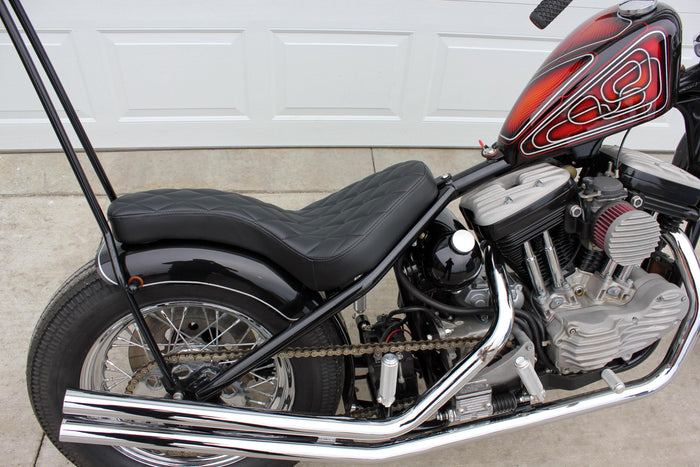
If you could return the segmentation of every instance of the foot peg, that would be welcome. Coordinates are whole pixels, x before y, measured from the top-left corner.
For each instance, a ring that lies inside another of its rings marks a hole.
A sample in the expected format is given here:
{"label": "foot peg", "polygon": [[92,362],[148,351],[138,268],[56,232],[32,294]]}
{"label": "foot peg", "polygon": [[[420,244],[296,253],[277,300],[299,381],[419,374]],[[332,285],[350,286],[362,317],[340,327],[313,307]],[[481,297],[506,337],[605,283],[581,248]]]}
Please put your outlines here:
{"label": "foot peg", "polygon": [[388,408],[394,403],[398,376],[399,364],[398,357],[393,353],[387,353],[381,358],[380,382],[377,397],[377,402]]}
{"label": "foot peg", "polygon": [[601,374],[602,379],[608,384],[610,388],[614,393],[619,394],[623,392],[626,388],[625,384],[613,370],[609,369],[604,369]]}
{"label": "foot peg", "polygon": [[519,376],[525,388],[532,398],[531,401],[537,403],[544,402],[546,393],[544,388],[531,362],[527,358],[520,356],[515,361],[514,365]]}

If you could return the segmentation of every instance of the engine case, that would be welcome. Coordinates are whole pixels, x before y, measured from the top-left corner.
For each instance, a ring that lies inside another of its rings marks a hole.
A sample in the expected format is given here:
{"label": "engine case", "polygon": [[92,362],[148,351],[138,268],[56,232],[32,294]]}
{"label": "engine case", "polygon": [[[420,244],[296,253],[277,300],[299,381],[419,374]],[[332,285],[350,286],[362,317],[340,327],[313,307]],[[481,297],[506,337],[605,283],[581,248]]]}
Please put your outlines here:
{"label": "engine case", "polygon": [[[661,338],[676,326],[688,311],[688,298],[683,290],[659,276],[645,272],[640,267],[635,267],[630,276],[632,287],[625,293],[632,298],[628,300],[621,297],[612,295],[608,299],[599,296],[584,300],[578,299],[578,306],[564,306],[552,311],[547,330],[552,339],[553,345],[549,346],[549,353],[554,363],[564,374],[590,371],[601,368],[613,360],[618,358],[629,360],[633,354],[649,346]],[[601,304],[585,306],[596,301]],[[621,306],[620,299],[627,303]]]}

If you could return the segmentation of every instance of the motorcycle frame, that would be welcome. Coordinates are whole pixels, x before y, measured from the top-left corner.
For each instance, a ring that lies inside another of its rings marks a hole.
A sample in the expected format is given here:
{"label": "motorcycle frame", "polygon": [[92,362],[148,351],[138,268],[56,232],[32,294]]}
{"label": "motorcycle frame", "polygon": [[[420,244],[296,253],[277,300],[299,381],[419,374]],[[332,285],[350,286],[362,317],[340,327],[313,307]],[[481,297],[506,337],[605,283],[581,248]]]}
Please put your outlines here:
{"label": "motorcycle frame", "polygon": [[[417,222],[401,239],[375,268],[331,297],[314,310],[293,323],[285,330],[274,336],[249,355],[196,391],[195,397],[201,400],[209,397],[287,346],[303,334],[338,313],[345,307],[371,290],[390,270],[403,252],[448,204],[478,182],[507,171],[509,166],[504,160],[492,159],[466,170],[453,177],[446,175],[437,179],[440,190],[438,197]],[[183,390],[174,378],[147,325],[135,298],[135,293],[138,289],[130,279],[127,271],[118,254],[118,246],[103,210],[79,160],[77,154],[16,24],[4,0],[0,0],[0,17],[40,100],[101,232],[118,285],[129,303],[131,313],[148,347],[164,377],[164,384],[170,393]],[[109,179],[33,26],[19,0],[8,0],[32,47],[75,131],[90,163],[110,201],[114,201],[117,197]]]}
{"label": "motorcycle frame", "polygon": [[[405,250],[449,203],[477,184],[509,170],[512,166],[501,158],[495,157],[453,176],[447,174],[437,179],[439,192],[435,201],[378,265],[348,286],[334,294],[312,311],[291,324],[288,328],[270,339],[241,360],[195,391],[194,396],[200,400],[205,400],[265,360],[273,356],[309,330],[336,315],[344,308],[371,290],[390,270]],[[70,139],[16,24],[4,0],[0,0],[0,17],[34,87],[101,232],[118,285],[123,292],[138,327],[164,378],[164,385],[171,394],[183,390],[175,380],[146,323],[135,297],[138,288],[129,278],[127,270],[118,253],[119,249],[108,221],[89,182]],[[33,26],[19,0],[8,0],[55,92],[110,202],[117,198],[111,183]],[[688,143],[696,151],[692,152],[696,164],[700,159],[700,123],[694,120],[692,111],[698,104],[698,71],[689,75],[687,95],[692,95],[692,104],[680,107],[689,130]],[[700,234],[697,224],[688,224],[693,246]]]}

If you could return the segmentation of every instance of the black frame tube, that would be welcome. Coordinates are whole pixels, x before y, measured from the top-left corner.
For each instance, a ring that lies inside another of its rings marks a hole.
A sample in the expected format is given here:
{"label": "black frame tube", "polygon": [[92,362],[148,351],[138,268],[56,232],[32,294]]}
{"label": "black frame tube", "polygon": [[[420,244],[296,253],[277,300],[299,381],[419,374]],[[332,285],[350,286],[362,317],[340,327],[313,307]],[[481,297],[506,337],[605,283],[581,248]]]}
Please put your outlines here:
{"label": "black frame tube", "polygon": [[45,71],[50,82],[57,95],[80,142],[102,186],[110,201],[114,201],[117,197],[113,188],[101,164],[73,106],[36,32],[19,0],[8,0],[14,11],[38,58],[40,63]]}
{"label": "black frame tube", "polygon": [[[112,261],[112,265],[120,286],[124,292],[134,319],[165,379],[164,384],[168,390],[176,390],[175,382],[161,353],[130,290],[121,264],[118,257],[116,244],[107,220],[79,160],[55,107],[16,25],[4,0],[0,0],[0,17],[32,83],[62,148],[101,231]],[[49,75],[51,83],[60,99],[76,132],[83,135],[92,151],[92,155],[96,162],[98,177],[102,176],[106,181],[113,197],[114,193],[85,133],[65,91],[60,82],[40,41],[25,12],[19,5],[18,0],[9,0],[23,25],[40,62]]]}
{"label": "black frame tube", "polygon": [[453,176],[453,184],[456,190],[455,197],[460,197],[467,191],[475,186],[476,184],[485,183],[488,179],[504,173],[513,167],[503,159],[491,159],[482,162],[459,173]]}

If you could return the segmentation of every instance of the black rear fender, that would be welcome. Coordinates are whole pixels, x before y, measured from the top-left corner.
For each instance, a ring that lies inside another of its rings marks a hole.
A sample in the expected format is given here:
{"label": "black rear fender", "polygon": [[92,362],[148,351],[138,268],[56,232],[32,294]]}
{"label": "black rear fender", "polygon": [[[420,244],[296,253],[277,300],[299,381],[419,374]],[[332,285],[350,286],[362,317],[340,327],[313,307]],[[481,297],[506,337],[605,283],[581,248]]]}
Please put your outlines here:
{"label": "black rear fender", "polygon": [[[127,278],[135,276],[142,280],[144,288],[164,284],[200,284],[225,289],[230,292],[243,295],[271,308],[288,321],[293,321],[317,307],[322,300],[319,294],[307,288],[288,274],[284,273],[262,259],[246,252],[224,249],[215,245],[191,243],[156,243],[135,247],[124,247],[119,250],[120,260],[126,271]],[[115,275],[107,249],[103,244],[98,252],[96,260],[100,275],[106,281],[117,286]]]}

